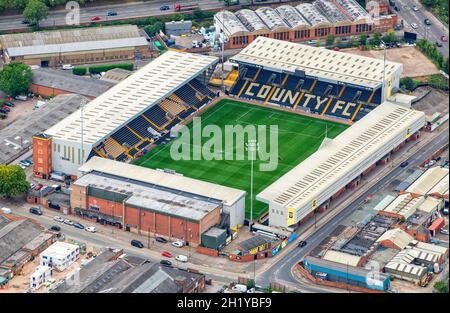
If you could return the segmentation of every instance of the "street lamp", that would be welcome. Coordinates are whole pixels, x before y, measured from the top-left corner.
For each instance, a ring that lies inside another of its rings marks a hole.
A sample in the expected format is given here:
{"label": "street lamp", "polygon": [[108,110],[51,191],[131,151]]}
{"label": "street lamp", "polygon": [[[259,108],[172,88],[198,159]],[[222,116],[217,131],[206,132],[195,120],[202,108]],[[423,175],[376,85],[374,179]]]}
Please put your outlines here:
{"label": "street lamp", "polygon": [[256,139],[250,139],[246,145],[246,149],[250,152],[251,166],[251,176],[250,181],[251,179],[250,186],[250,219],[249,226],[250,228],[253,223],[253,177],[254,165],[254,161],[256,157],[256,151],[258,151],[259,147],[259,145]]}
{"label": "street lamp", "polygon": [[227,40],[221,29],[221,31],[219,37],[219,42],[221,45],[221,62],[222,66],[221,77],[221,81],[222,91],[223,93],[225,89],[224,82],[224,46]]}
{"label": "street lamp", "polygon": [[[386,44],[381,38],[380,41],[383,45],[384,50],[383,59],[383,88],[384,88],[388,87],[386,85]],[[384,97],[384,94],[383,95]]]}

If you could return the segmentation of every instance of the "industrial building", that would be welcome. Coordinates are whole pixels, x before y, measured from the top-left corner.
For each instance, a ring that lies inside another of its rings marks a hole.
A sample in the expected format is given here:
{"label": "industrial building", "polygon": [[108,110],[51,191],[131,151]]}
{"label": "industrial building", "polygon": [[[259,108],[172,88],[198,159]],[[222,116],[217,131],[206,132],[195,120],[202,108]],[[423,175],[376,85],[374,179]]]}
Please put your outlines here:
{"label": "industrial building", "polygon": [[336,283],[351,285],[364,288],[376,290],[387,291],[390,289],[390,284],[391,276],[380,272],[374,272],[370,270],[345,264],[346,265],[330,261],[309,256],[307,256],[303,261],[303,267],[315,278]]}
{"label": "industrial building", "polygon": [[240,10],[235,13],[226,10],[218,12],[214,17],[214,23],[216,30],[223,33],[228,38],[226,48],[242,48],[253,42],[259,36],[294,42],[301,42],[312,40],[324,39],[329,35],[340,37],[346,37],[370,33],[374,31],[384,31],[393,27],[397,22],[397,15],[384,14],[380,16],[373,17],[354,0],[317,0],[310,3],[302,3],[296,6],[283,5],[276,8],[268,7],[261,7],[254,11],[247,9]]}
{"label": "industrial building", "polygon": [[419,195],[429,195],[444,200],[446,205],[448,206],[449,196],[449,169],[447,168],[437,166],[430,168],[423,173],[417,180],[406,189],[406,192]]}
{"label": "industrial building", "polygon": [[71,265],[79,258],[80,254],[80,250],[79,246],[65,242],[57,241],[52,245],[45,250],[39,255],[40,261],[40,266],[47,266],[58,271],[63,271]]}
{"label": "industrial building", "polygon": [[391,151],[415,134],[425,125],[425,116],[423,112],[416,111],[388,102],[384,102],[369,113],[361,120],[322,147],[312,155],[257,195],[257,199],[269,203],[269,219],[271,224],[286,227],[296,224],[320,206],[327,206],[332,197],[351,184],[357,187],[360,175],[381,160],[388,159]]}
{"label": "industrial building", "polygon": [[105,92],[115,84],[107,81],[88,78],[79,76],[53,69],[47,68],[37,68],[32,70],[33,74],[31,84],[29,88],[30,91],[43,97],[51,97],[62,94],[78,94],[86,97],[91,100]]}
{"label": "industrial building", "polygon": [[128,226],[130,231],[156,233],[163,236],[180,239],[198,245],[201,241],[201,235],[217,224],[223,224],[231,228],[244,224],[245,191],[206,182],[167,172],[155,170],[111,160],[94,157],[80,168],[79,179],[73,183],[71,194],[71,205],[75,213],[83,216],[99,218],[119,224],[126,230]]}
{"label": "industrial building", "polygon": [[98,27],[35,32],[0,35],[0,47],[3,52],[3,59],[5,63],[16,61],[31,65],[37,65],[43,67],[59,67],[65,64],[86,64],[104,62],[114,62],[122,60],[131,60],[137,58],[146,58],[151,56],[152,52],[146,38],[141,34],[137,26],[133,25]]}
{"label": "industrial building", "polygon": [[[78,110],[49,129],[33,137],[33,150],[41,149],[40,158],[34,152],[34,175],[43,178],[48,178],[51,171],[59,171],[76,177],[78,168],[94,155],[122,161],[133,158],[146,147],[164,140],[171,127],[187,117],[211,100],[211,93],[203,83],[207,82],[218,59],[214,57],[193,54],[168,51],[84,106],[83,110]],[[186,99],[187,104],[180,99]],[[204,94],[197,90],[203,90]]]}

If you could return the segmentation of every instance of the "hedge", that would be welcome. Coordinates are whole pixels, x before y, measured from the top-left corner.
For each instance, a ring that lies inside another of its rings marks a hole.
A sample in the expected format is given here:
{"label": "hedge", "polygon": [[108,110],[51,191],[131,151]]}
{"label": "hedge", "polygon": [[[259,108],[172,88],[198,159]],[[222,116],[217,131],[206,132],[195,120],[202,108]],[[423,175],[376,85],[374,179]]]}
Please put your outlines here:
{"label": "hedge", "polygon": [[85,75],[87,72],[87,68],[82,66],[78,67],[74,67],[72,70],[72,73],[75,75]]}
{"label": "hedge", "polygon": [[119,68],[131,71],[134,69],[134,64],[132,63],[122,63],[118,64],[110,64],[100,65],[96,65],[89,67],[89,71],[91,74],[95,74],[108,71],[109,70],[116,68]]}

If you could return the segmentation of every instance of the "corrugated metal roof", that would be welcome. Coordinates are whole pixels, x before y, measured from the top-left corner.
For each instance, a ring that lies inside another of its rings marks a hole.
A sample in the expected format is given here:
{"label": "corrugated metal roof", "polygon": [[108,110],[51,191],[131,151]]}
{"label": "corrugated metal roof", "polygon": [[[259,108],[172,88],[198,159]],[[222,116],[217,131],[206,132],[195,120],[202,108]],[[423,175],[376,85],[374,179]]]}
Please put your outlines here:
{"label": "corrugated metal roof", "polygon": [[385,232],[385,233],[378,238],[376,242],[381,242],[387,240],[391,241],[397,246],[401,249],[405,248],[414,238],[404,231],[398,228],[394,228]]}
{"label": "corrugated metal roof", "polygon": [[449,179],[449,169],[437,166],[429,169],[418,178],[406,191],[412,193],[423,195],[429,194],[435,192],[443,192],[448,191]]}

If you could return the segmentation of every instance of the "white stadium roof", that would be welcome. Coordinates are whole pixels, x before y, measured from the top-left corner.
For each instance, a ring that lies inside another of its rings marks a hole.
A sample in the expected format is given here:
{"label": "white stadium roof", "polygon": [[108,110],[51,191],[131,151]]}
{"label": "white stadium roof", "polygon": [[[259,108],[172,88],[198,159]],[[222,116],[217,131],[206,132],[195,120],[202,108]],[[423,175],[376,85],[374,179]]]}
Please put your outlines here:
{"label": "white stadium roof", "polygon": [[394,148],[392,142],[406,137],[406,130],[411,128],[411,134],[422,127],[425,122],[424,112],[415,111],[389,102],[384,102],[369,113],[362,119],[349,128],[280,178],[257,195],[258,200],[268,203],[273,203],[286,209],[291,208],[296,210],[296,222],[311,212],[313,200],[317,200],[317,205],[328,199],[336,192],[350,182],[353,176],[361,172]]}
{"label": "white stadium roof", "polygon": [[[339,81],[371,88],[375,88],[381,85],[383,81],[383,60],[355,55],[347,53],[295,43],[268,38],[260,36],[238,54],[230,58],[234,61],[254,64],[269,68],[280,70],[287,70],[293,72],[297,70],[303,70],[308,75],[335,81]],[[398,68],[402,67],[402,64],[386,61],[386,69],[385,73],[386,77],[396,72]]]}
{"label": "white stadium roof", "polygon": [[179,175],[156,170],[117,161],[101,158],[95,156],[79,168],[80,173],[85,174],[94,171],[114,175],[132,180],[135,180],[164,187],[223,201],[225,205],[232,205],[246,195],[245,191],[233,188],[211,183]]}
{"label": "white stadium roof", "polygon": [[[216,62],[218,58],[214,57],[180,52],[168,51],[107,91],[84,106],[83,118],[83,140],[86,145],[93,145],[126,123],[136,115],[143,112],[151,106],[166,97],[175,90]],[[79,109],[44,133],[58,139],[68,141],[80,141],[81,135],[81,111]]]}

